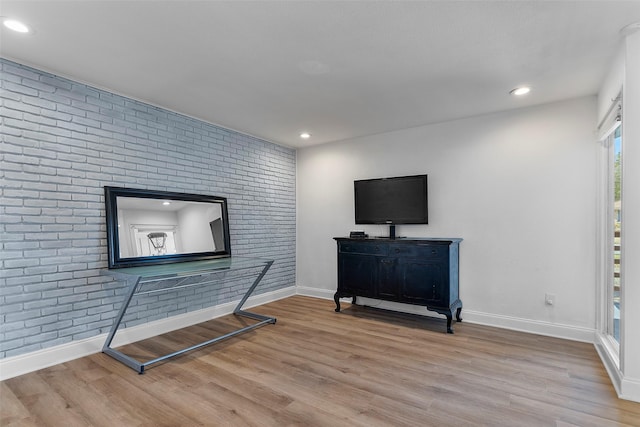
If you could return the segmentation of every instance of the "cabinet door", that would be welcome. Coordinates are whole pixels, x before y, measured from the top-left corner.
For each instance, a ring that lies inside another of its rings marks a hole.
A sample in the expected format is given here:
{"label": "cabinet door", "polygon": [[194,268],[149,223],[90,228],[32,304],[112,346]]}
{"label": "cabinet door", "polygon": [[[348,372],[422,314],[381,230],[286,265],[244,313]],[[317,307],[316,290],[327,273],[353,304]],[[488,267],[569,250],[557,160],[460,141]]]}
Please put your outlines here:
{"label": "cabinet door", "polygon": [[398,300],[400,296],[400,285],[401,283],[398,266],[398,258],[393,258],[381,257],[378,262],[377,292],[376,297],[378,298],[385,299]]}
{"label": "cabinet door", "polygon": [[377,265],[377,257],[368,255],[341,253],[338,258],[338,291],[348,294],[369,297],[374,297],[374,290],[376,281]]}
{"label": "cabinet door", "polygon": [[448,306],[449,291],[448,284],[448,266],[446,262],[440,261],[426,261],[418,259],[400,259],[400,272],[402,279],[401,290],[403,300],[409,303],[444,307]]}

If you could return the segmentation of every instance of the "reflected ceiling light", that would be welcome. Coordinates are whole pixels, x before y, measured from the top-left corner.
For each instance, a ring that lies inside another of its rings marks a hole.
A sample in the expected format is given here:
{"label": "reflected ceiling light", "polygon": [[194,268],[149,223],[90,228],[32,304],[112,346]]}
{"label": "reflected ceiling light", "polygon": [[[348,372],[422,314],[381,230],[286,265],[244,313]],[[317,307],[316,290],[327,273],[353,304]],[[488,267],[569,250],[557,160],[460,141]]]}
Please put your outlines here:
{"label": "reflected ceiling light", "polygon": [[531,88],[527,86],[522,86],[520,87],[514,88],[514,89],[510,91],[510,94],[517,96],[521,96],[527,94],[531,91]]}
{"label": "reflected ceiling light", "polygon": [[21,22],[13,19],[6,19],[3,21],[3,25],[7,28],[20,33],[27,33],[30,31],[28,26]]}
{"label": "reflected ceiling light", "polygon": [[309,139],[311,136],[312,135],[308,132],[304,132],[300,133],[300,138],[305,139]]}

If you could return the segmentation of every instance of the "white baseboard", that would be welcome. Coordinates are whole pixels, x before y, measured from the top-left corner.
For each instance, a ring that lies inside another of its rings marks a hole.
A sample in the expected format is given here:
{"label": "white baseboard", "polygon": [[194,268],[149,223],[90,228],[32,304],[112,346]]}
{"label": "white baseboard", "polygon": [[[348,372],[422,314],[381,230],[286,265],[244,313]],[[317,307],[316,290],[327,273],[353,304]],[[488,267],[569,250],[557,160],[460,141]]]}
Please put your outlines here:
{"label": "white baseboard", "polygon": [[620,370],[618,353],[612,345],[610,340],[605,335],[598,333],[596,336],[596,341],[595,346],[602,362],[605,367],[619,398],[636,402],[640,402],[640,379],[634,379],[624,375]]}
{"label": "white baseboard", "polygon": [[507,316],[485,313],[463,309],[462,317],[465,322],[479,324],[541,335],[582,342],[591,343],[595,343],[595,329],[547,322]]}
{"label": "white baseboard", "polygon": [[[535,334],[594,344],[597,351],[610,377],[619,398],[633,401],[640,402],[640,379],[634,379],[626,377],[621,373],[616,359],[613,355],[611,348],[595,329],[565,325],[501,315],[492,314],[463,309],[462,314],[463,322],[472,323]],[[443,317],[435,313],[426,311],[424,307],[409,305],[358,297],[358,303],[373,307],[422,315]],[[332,299],[335,291],[331,290],[297,286],[297,294],[325,299]]]}
{"label": "white baseboard", "polygon": [[324,299],[328,299],[333,300],[333,296],[335,292],[335,290],[322,289],[302,286],[296,286],[297,295],[313,297]]}
{"label": "white baseboard", "polygon": [[621,394],[622,374],[619,367],[619,361],[617,352],[611,346],[607,337],[600,333],[596,333],[596,337],[595,348],[606,370],[619,397]]}
{"label": "white baseboard", "polygon": [[[463,309],[463,318],[466,322],[578,341],[593,343],[605,367],[620,398],[640,402],[640,379],[625,378],[621,373],[616,360],[612,355],[605,340],[592,329],[492,314]],[[0,360],[0,381],[89,355],[101,352],[107,333],[97,336],[37,351]],[[111,346],[117,347],[203,322],[215,318],[232,313],[239,300],[204,309],[119,330]],[[254,296],[247,301],[244,308],[253,307],[295,295],[301,295],[332,300],[335,291],[301,286],[291,286],[286,288]],[[435,317],[443,316],[427,311],[423,307],[359,297],[359,303],[378,308]]]}
{"label": "white baseboard", "polygon": [[[514,317],[491,314],[462,309],[462,317],[464,322],[472,323],[490,326],[571,340],[591,343],[595,343],[595,330],[586,328],[557,324]],[[361,297],[358,297],[358,302],[372,307],[440,318],[444,316],[428,311],[424,307],[378,300]],[[329,290],[298,286],[297,294],[332,300],[335,291]]]}
{"label": "white baseboard", "polygon": [[[101,352],[107,337],[106,333],[97,336],[49,348],[7,358],[0,360],[0,381],[89,355]],[[119,330],[112,343],[112,347],[117,347],[190,326],[232,313],[240,300],[215,306]],[[249,308],[264,304],[295,295],[296,291],[295,285],[286,288],[250,297],[242,308]]]}
{"label": "white baseboard", "polygon": [[[0,381],[85,356],[100,352],[106,338],[107,334],[102,335],[0,360]],[[463,320],[467,322],[584,342],[596,343],[596,335],[594,330],[506,316],[471,311],[463,309]],[[232,313],[238,301],[232,302],[120,330],[114,340],[112,346],[117,347],[206,321],[218,317]],[[255,296],[249,299],[244,307],[248,308],[296,295],[301,295],[332,300],[335,291],[331,290],[299,286],[294,286]],[[443,317],[435,313],[426,311],[423,307],[370,299],[360,297],[358,301],[373,307],[435,317]],[[636,401],[640,395],[640,382],[611,374],[619,371],[616,366],[610,373],[620,397]],[[606,359],[601,356],[609,372]]]}
{"label": "white baseboard", "polygon": [[640,402],[640,379],[632,379],[623,377],[621,384],[621,392],[619,395],[620,398],[631,401]]}

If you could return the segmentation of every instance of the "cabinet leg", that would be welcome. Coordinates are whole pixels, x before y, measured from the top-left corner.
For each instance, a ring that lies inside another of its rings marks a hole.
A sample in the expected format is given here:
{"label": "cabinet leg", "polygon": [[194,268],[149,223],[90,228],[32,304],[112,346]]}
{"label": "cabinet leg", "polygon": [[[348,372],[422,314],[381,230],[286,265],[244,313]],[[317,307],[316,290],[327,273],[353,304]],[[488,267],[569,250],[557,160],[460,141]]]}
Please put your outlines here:
{"label": "cabinet leg", "polygon": [[355,305],[356,305],[356,296],[353,296],[352,299],[352,304]]}
{"label": "cabinet leg", "polygon": [[450,314],[448,314],[446,315],[447,319],[447,333],[452,334],[454,333],[452,326],[451,327],[452,321],[452,317],[454,317]]}
{"label": "cabinet leg", "polygon": [[334,301],[336,305],[336,309],[335,310],[336,312],[340,312],[340,298],[338,293],[335,293],[334,296]]}
{"label": "cabinet leg", "polygon": [[462,322],[461,313],[462,307],[458,307],[456,312],[456,316],[457,322]]}

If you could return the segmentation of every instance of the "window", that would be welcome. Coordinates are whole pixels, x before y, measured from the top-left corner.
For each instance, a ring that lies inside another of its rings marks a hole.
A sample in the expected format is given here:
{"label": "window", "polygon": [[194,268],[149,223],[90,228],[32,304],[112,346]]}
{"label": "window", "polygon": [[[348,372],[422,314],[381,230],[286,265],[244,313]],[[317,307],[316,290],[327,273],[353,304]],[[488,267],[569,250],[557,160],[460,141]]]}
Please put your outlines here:
{"label": "window", "polygon": [[618,355],[620,347],[621,313],[623,309],[622,298],[622,289],[624,281],[621,272],[621,264],[623,258],[624,243],[621,238],[623,201],[622,200],[622,178],[623,158],[622,122],[621,100],[619,96],[612,105],[607,116],[600,125],[601,133],[600,141],[602,149],[600,191],[600,227],[599,239],[600,267],[599,284],[601,304],[599,305],[600,331],[613,355]]}
{"label": "window", "polygon": [[621,268],[621,256],[622,244],[621,239],[622,217],[622,202],[621,198],[622,178],[622,148],[621,127],[618,126],[612,136],[612,163],[611,167],[613,170],[613,202],[611,207],[613,210],[612,218],[613,236],[612,248],[613,252],[613,261],[611,282],[610,286],[611,297],[609,318],[611,318],[611,327],[609,333],[619,344],[620,336]]}

